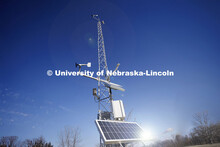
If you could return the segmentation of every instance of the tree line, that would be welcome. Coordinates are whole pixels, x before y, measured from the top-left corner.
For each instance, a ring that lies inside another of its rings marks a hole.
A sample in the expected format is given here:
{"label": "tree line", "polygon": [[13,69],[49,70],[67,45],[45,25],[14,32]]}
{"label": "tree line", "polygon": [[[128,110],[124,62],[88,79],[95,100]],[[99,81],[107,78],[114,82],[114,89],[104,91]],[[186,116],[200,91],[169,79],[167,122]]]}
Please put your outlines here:
{"label": "tree line", "polygon": [[208,113],[206,112],[202,113],[198,113],[193,116],[194,120],[194,127],[191,132],[187,135],[184,136],[179,134],[175,135],[173,139],[169,139],[162,141],[158,141],[155,143],[148,146],[150,147],[181,147],[195,145],[200,145],[209,144],[220,143],[220,122],[215,123],[211,123],[209,119],[208,118]]}
{"label": "tree line", "polygon": [[[20,139],[16,136],[4,136],[0,138],[0,147],[51,147],[55,146],[50,143],[52,142],[47,142],[44,137],[40,137],[32,139],[27,139],[23,141],[19,140]],[[80,146],[81,139],[80,134],[80,130],[79,128],[65,127],[64,130],[61,131],[58,137],[58,146],[61,147],[76,147]]]}
{"label": "tree line", "polygon": [[46,142],[44,138],[42,137],[31,139],[27,139],[23,141],[20,141],[17,136],[4,136],[0,138],[0,147],[53,147],[53,146],[50,142]]}

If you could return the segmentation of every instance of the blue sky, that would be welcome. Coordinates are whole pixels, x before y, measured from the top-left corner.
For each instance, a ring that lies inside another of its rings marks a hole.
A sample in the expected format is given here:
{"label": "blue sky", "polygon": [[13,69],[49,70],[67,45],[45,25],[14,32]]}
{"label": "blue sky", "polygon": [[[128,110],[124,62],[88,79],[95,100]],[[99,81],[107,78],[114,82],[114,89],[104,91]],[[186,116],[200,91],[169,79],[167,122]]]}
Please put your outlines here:
{"label": "blue sky", "polygon": [[140,1],[105,1],[101,0],[95,1],[65,1],[1,1],[0,47],[0,136],[17,135],[22,139],[38,137],[42,135],[56,146],[59,132],[66,126],[80,127],[83,146],[94,145],[99,142],[98,132],[94,123],[97,112],[97,106],[92,97],[92,88],[97,86],[97,82],[81,77],[58,77],[54,76],[48,77],[46,73],[48,69],[75,70],[74,63],[78,62],[83,63],[92,62],[92,70],[97,71],[98,65],[96,40],[97,36],[96,22],[91,19],[91,14],[98,14],[105,22],[103,29],[107,59],[109,69],[114,69],[117,63],[121,63],[119,70],[144,70],[148,69],[157,70],[171,70],[175,72],[175,77],[115,77],[110,80],[124,86],[125,92],[114,91],[115,98],[123,100],[126,112],[133,110],[132,119],[137,121],[145,130],[149,130],[155,138],[162,139],[171,136],[176,133],[187,134],[193,126],[192,121],[192,115],[198,112],[208,111],[210,119],[215,122],[220,120],[219,110],[220,96],[220,60],[219,56],[220,36],[220,2],[216,0],[208,0],[160,1],[156,0]]}

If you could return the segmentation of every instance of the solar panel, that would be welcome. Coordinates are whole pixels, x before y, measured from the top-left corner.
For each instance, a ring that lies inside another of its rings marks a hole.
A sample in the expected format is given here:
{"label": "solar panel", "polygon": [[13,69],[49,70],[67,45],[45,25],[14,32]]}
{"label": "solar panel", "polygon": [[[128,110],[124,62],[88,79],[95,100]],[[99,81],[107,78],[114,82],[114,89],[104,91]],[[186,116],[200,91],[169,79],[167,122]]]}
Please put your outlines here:
{"label": "solar panel", "polygon": [[102,137],[106,144],[111,143],[123,143],[137,141],[141,141],[142,139],[143,131],[139,125],[135,122],[124,122],[120,121],[104,120],[96,120],[96,124],[99,131]]}

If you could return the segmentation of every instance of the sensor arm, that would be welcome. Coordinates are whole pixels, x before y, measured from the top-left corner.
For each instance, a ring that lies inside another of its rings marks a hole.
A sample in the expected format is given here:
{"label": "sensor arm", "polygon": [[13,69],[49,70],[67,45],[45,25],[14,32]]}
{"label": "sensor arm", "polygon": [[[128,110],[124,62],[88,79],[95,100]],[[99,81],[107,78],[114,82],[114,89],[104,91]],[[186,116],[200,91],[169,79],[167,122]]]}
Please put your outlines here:
{"label": "sensor arm", "polygon": [[[110,75],[107,79],[107,80],[100,79],[100,77],[96,78],[91,76],[85,75],[87,74],[82,74],[82,76],[95,80],[100,81],[98,82],[103,82],[105,86],[111,89],[123,91],[124,91],[126,90],[121,87],[123,86],[113,83],[110,82]],[[76,68],[77,67],[79,66],[79,73],[81,69],[81,66],[84,66],[91,67],[91,62],[86,63],[88,64],[79,64],[75,63]],[[114,73],[118,68],[120,64],[118,63],[115,70],[114,69]]]}
{"label": "sensor arm", "polygon": [[79,73],[81,70],[81,66],[84,66],[91,67],[91,62],[86,63],[88,64],[81,64],[75,63],[75,67],[78,67],[79,65]]}
{"label": "sensor arm", "polygon": [[98,15],[91,15],[93,19],[98,20],[96,21],[100,21],[100,17],[99,19]]}
{"label": "sensor arm", "polygon": [[[114,71],[113,72],[117,71],[118,67],[119,69],[120,63],[118,63]],[[108,76],[107,79],[107,81],[110,81],[110,76]]]}
{"label": "sensor arm", "polygon": [[117,71],[118,67],[119,69],[120,63],[118,63],[114,71],[114,72]]}
{"label": "sensor arm", "polygon": [[98,78],[97,78],[83,74],[82,76],[92,79],[103,82],[106,87],[116,90],[124,91],[126,90],[121,87],[123,86],[113,83],[109,82],[109,81]]}

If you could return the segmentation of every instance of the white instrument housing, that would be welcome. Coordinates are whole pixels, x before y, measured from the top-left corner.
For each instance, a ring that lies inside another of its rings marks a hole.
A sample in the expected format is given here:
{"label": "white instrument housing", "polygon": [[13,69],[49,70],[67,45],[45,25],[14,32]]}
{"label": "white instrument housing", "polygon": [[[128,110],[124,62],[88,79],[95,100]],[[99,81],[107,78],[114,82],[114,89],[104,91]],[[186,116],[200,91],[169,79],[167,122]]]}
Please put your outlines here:
{"label": "white instrument housing", "polygon": [[113,99],[112,104],[112,109],[113,115],[115,120],[119,120],[123,121],[125,118],[125,112],[122,100],[116,100],[114,101]]}

